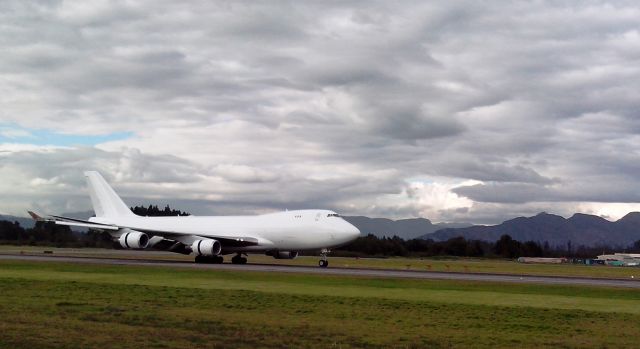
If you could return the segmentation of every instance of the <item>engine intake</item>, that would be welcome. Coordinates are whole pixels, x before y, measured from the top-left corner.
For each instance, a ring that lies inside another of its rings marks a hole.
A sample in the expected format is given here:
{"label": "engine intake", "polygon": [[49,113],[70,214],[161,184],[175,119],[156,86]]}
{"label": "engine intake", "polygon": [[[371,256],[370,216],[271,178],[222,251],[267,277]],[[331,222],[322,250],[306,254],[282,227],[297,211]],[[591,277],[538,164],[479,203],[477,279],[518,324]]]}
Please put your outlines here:
{"label": "engine intake", "polygon": [[294,259],[298,256],[298,252],[296,251],[276,251],[269,254],[271,255],[276,259]]}
{"label": "engine intake", "polygon": [[128,230],[128,231],[122,234],[118,239],[119,244],[124,248],[133,249],[145,249],[148,245],[149,241],[149,237],[144,233],[132,230]]}
{"label": "engine intake", "polygon": [[210,239],[204,240],[196,240],[191,246],[193,252],[197,255],[210,257],[217,256],[221,253],[222,247],[220,242],[216,240]]}

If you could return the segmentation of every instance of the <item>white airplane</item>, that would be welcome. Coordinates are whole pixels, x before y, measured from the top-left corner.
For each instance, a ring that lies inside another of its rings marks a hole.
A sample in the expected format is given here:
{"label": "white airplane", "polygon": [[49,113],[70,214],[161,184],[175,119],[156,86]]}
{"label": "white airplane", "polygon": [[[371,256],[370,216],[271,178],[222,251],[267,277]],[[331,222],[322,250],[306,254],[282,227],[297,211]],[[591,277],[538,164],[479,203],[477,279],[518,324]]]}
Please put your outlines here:
{"label": "white airplane", "polygon": [[87,180],[95,216],[87,221],[52,215],[44,218],[30,211],[29,214],[38,221],[53,222],[60,225],[77,226],[108,232],[123,248],[134,249],[144,249],[151,248],[186,254],[195,254],[195,263],[223,263],[222,255],[237,254],[230,260],[235,264],[245,264],[248,260],[242,256],[252,252],[261,252],[278,259],[295,259],[300,251],[320,251],[321,258],[319,262],[320,267],[328,267],[327,254],[330,248],[341,246],[357,238],[361,234],[358,229],[343,219],[335,212],[327,210],[297,210],[251,216],[188,216],[166,217],[143,217],[134,214],[98,172],[90,171],[84,173]]}

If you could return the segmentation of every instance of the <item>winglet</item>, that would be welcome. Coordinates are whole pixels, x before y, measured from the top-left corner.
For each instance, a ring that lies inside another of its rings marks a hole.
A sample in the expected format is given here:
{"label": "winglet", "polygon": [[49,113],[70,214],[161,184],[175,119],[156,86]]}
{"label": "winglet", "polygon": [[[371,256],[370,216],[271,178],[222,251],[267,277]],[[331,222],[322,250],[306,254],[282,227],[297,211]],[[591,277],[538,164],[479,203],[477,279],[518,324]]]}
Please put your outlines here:
{"label": "winglet", "polygon": [[43,218],[37,214],[32,211],[28,211],[28,213],[32,218],[33,219],[36,221],[42,221],[45,219]]}
{"label": "winglet", "polygon": [[44,222],[51,222],[55,221],[51,218],[49,217],[43,217],[32,211],[28,211],[28,213],[35,221]]}

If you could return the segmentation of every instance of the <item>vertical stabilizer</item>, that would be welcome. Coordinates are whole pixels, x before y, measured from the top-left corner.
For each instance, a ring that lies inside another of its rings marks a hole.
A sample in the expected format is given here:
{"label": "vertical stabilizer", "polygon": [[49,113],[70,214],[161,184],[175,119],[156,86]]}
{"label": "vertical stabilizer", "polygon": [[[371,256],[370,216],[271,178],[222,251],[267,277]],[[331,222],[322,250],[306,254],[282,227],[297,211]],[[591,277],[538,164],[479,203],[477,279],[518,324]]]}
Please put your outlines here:
{"label": "vertical stabilizer", "polygon": [[94,210],[97,217],[113,217],[132,216],[134,215],[129,208],[121,199],[98,172],[94,171],[88,171],[84,173],[87,181]]}

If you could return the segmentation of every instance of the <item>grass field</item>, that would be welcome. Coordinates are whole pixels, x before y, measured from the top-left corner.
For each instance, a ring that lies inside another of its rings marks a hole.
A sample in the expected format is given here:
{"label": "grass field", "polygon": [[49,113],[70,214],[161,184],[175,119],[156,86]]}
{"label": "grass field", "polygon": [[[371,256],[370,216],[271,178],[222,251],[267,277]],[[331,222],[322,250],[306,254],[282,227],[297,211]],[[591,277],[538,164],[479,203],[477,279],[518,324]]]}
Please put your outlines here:
{"label": "grass field", "polygon": [[[634,278],[640,278],[640,267],[591,266],[566,264],[556,265],[524,264],[506,260],[462,258],[453,259],[429,258],[421,259],[413,258],[352,258],[330,257],[330,267],[370,268],[457,272],[511,274],[526,275],[566,276],[627,279]],[[98,249],[79,249],[24,246],[0,246],[0,254],[7,253],[15,254],[20,253],[42,255],[44,250],[52,251],[54,256],[75,256],[138,259],[149,259],[179,261],[193,261],[193,256],[164,252]],[[252,254],[249,258],[249,263],[298,265],[317,266],[318,257],[302,256],[292,260],[278,260],[264,255]],[[229,255],[225,259],[230,260]]]}
{"label": "grass field", "polygon": [[313,275],[176,269],[172,268],[93,265],[56,263],[0,261],[0,348],[120,348],[143,347],[179,348],[202,347],[227,348],[424,348],[520,347],[594,348],[635,347],[640,338],[640,293],[636,290],[600,288],[364,278]]}

